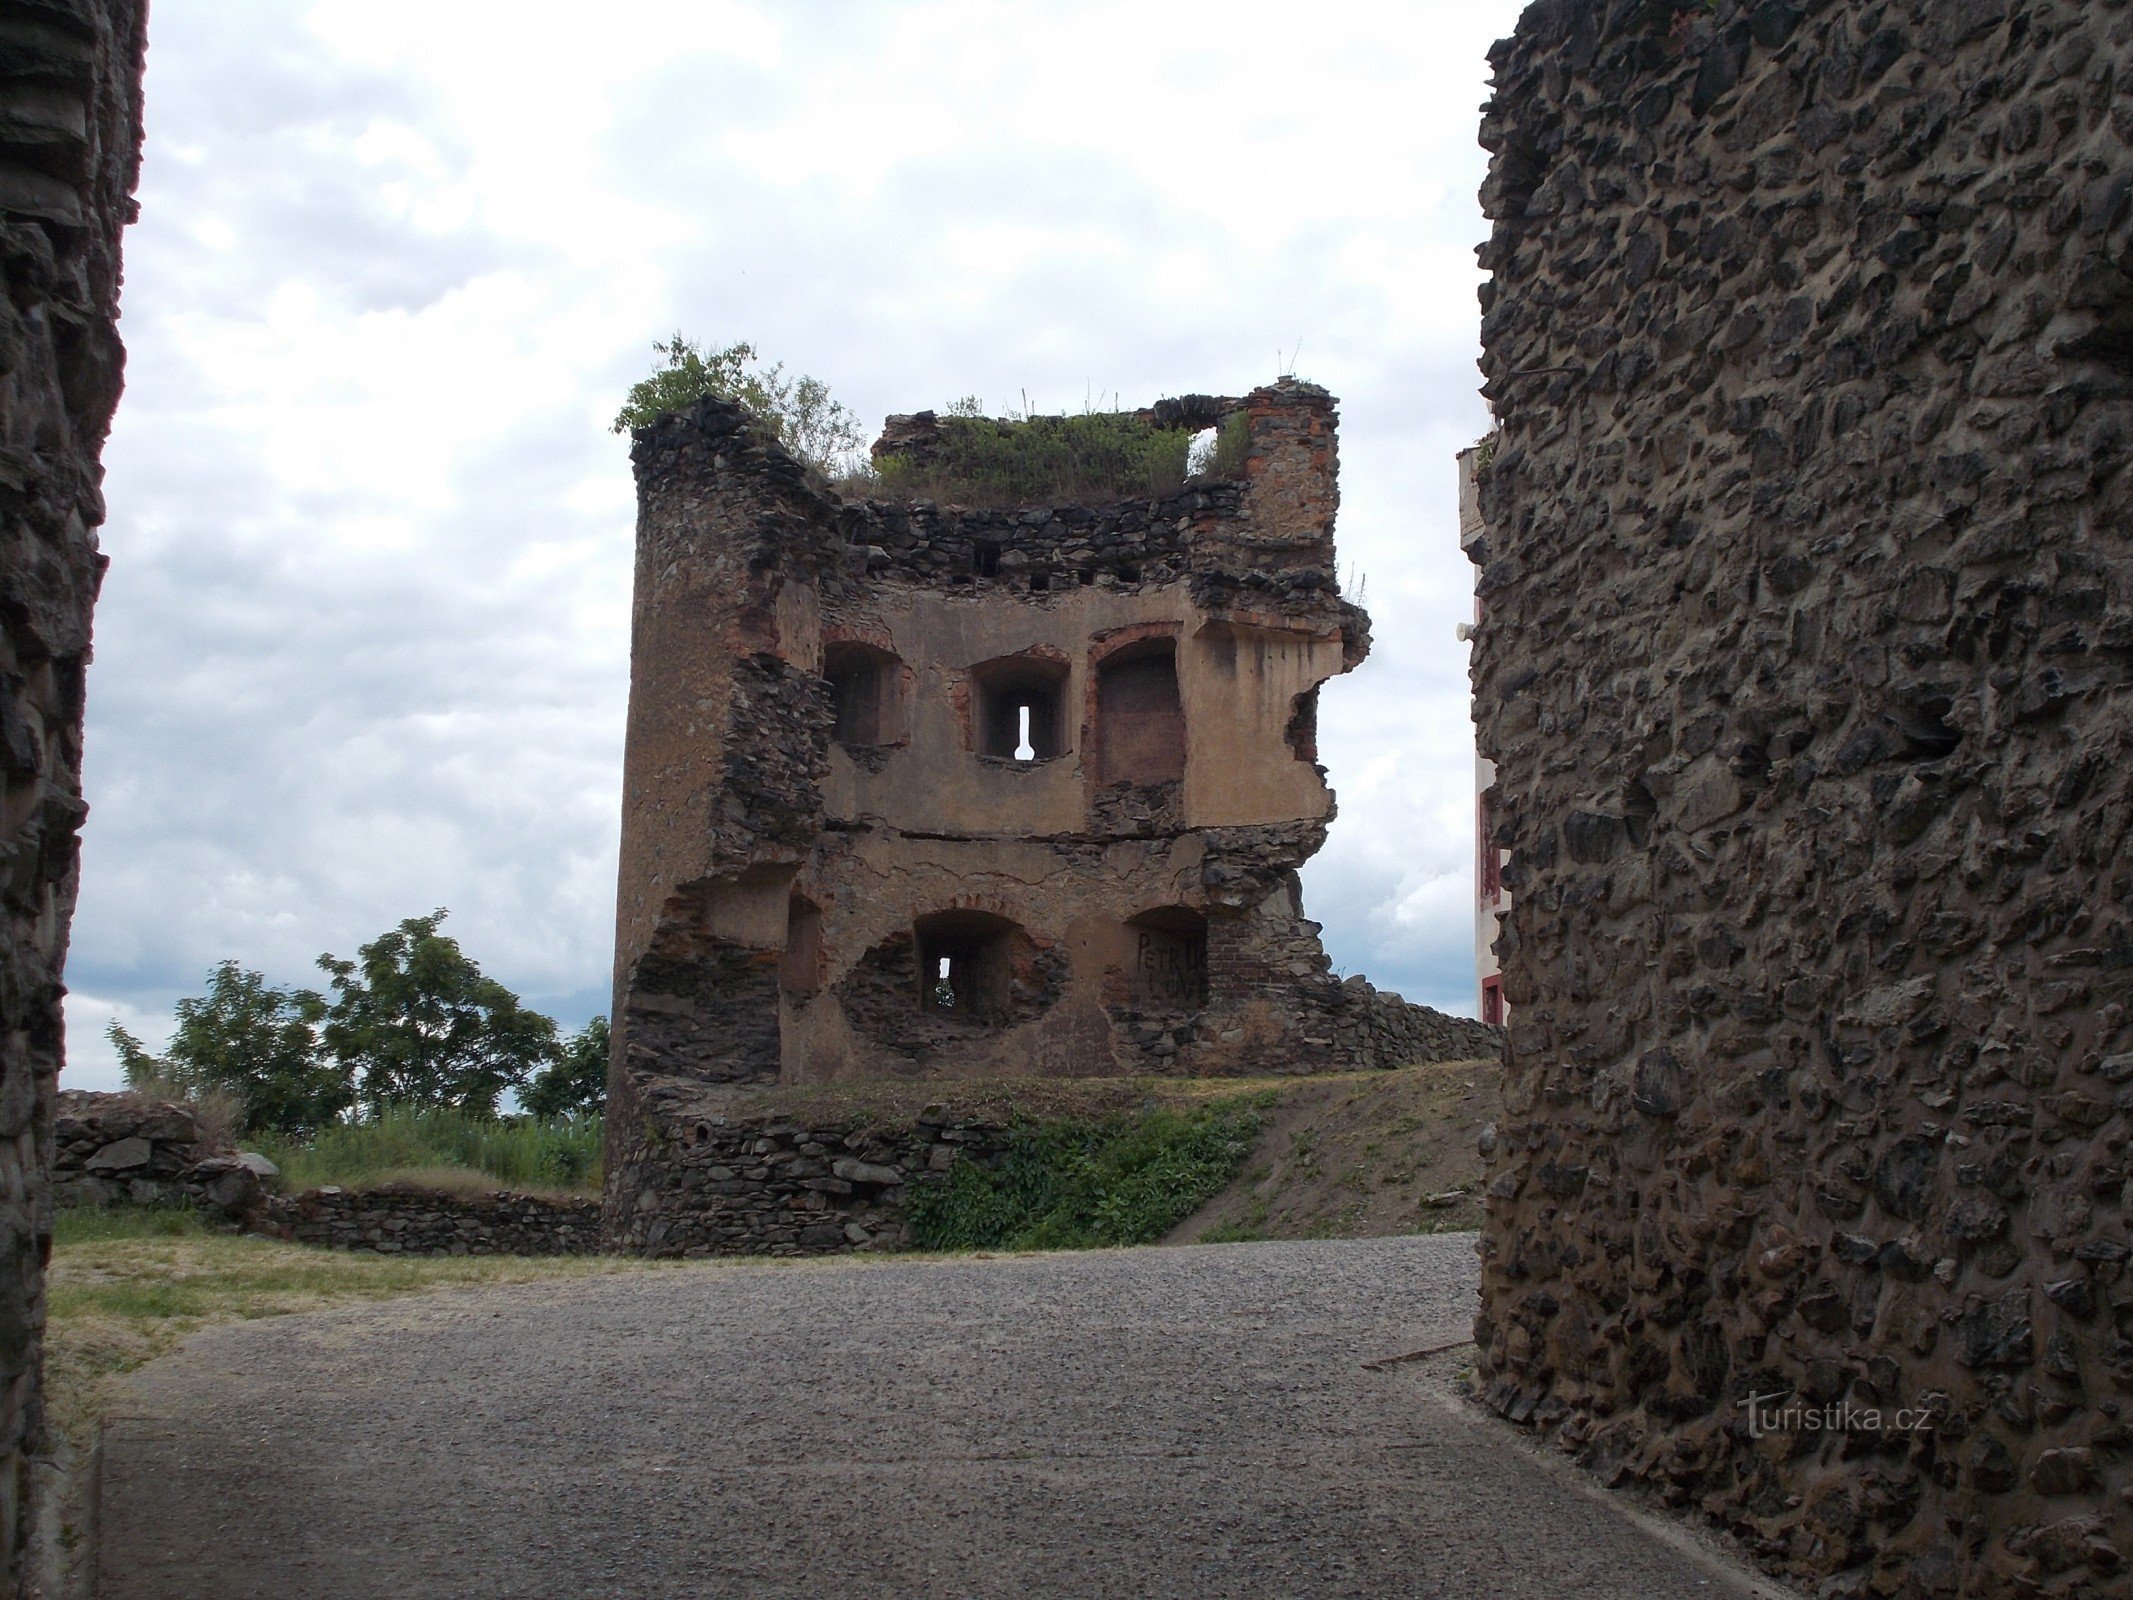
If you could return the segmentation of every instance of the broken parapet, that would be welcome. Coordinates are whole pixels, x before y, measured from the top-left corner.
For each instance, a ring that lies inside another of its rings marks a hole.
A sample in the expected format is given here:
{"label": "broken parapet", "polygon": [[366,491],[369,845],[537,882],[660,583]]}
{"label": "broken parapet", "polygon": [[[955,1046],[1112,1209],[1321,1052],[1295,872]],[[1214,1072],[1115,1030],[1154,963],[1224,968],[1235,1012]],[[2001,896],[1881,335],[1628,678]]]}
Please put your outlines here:
{"label": "broken parapet", "polygon": [[[931,499],[842,500],[799,466],[736,406],[710,399],[638,431],[639,539],[618,926],[608,1205],[616,1227],[697,1105],[722,1085],[911,1078],[1314,1072],[1494,1053],[1496,1033],[1335,978],[1301,905],[1296,870],[1320,845],[1334,806],[1314,749],[1317,689],[1367,653],[1367,618],[1339,595],[1332,537],[1337,499],[1333,401],[1322,389],[1290,380],[1239,399],[1201,398],[1102,421],[1129,448],[1163,431],[1183,461],[1183,429],[1228,430],[1227,473],[1056,503],[961,506],[937,483]],[[923,466],[947,428],[981,428],[1011,452],[1018,423],[924,417],[895,419],[880,451]]]}

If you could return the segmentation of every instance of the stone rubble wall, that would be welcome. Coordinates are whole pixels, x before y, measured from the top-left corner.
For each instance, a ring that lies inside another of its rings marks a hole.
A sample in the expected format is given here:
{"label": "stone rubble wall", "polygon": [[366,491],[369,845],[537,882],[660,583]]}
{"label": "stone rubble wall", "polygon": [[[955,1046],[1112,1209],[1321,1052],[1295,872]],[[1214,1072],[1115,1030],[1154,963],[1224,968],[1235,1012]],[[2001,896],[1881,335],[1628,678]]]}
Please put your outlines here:
{"label": "stone rubble wall", "polygon": [[[1493,55],[1483,366],[1501,434],[1483,472],[1475,707],[1513,899],[1497,945],[1510,1017],[1505,1119],[1490,1134],[1479,1369],[1486,1398],[1618,1481],[1640,1482],[1733,1528],[1763,1561],[1829,1595],[2105,1595],[2133,1581],[2133,920],[2133,169],[2133,14],[2122,0],[1924,0],[1694,5],[1541,0]],[[1881,1424],[1749,1429],[1748,1397]]]}
{"label": "stone rubble wall", "polygon": [[498,1191],[479,1195],[449,1194],[407,1185],[388,1185],[362,1192],[327,1186],[292,1195],[268,1195],[254,1227],[297,1243],[344,1250],[431,1255],[560,1255],[597,1253],[600,1249],[600,1202],[594,1198],[570,1199]]}
{"label": "stone rubble wall", "polygon": [[859,1120],[801,1122],[765,1115],[734,1116],[687,1081],[673,1080],[639,1087],[647,1112],[635,1133],[611,1143],[607,1184],[609,1248],[658,1256],[763,1255],[788,1256],[906,1248],[912,1241],[904,1215],[908,1186],[945,1172],[961,1153],[986,1161],[1007,1147],[1004,1126],[946,1112],[924,1111],[905,1127]]}
{"label": "stone rubble wall", "polygon": [[263,1197],[262,1177],[269,1167],[204,1132],[190,1106],[136,1095],[69,1091],[59,1094],[54,1125],[53,1200],[59,1206],[102,1206],[120,1204],[199,1207],[236,1220],[257,1212]]}
{"label": "stone rubble wall", "polygon": [[124,355],[117,332],[121,228],[131,220],[141,138],[140,103],[146,8],[139,0],[4,0],[0,8],[0,382],[0,782],[4,782],[5,940],[0,945],[0,1335],[0,1594],[14,1595],[24,1582],[32,1452],[40,1447],[43,1276],[51,1242],[50,1166],[54,1093],[63,1050],[61,974],[76,886],[78,829],[82,820],[80,743],[92,608],[105,563],[94,532],[104,519],[99,455],[121,387]]}

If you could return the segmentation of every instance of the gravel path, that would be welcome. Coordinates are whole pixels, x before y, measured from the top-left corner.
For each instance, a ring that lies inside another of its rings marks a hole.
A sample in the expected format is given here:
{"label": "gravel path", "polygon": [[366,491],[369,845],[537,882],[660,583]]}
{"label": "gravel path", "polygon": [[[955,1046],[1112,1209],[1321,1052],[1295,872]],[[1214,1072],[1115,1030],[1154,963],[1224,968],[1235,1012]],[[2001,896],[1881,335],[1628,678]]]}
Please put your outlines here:
{"label": "gravel path", "polygon": [[1470,1235],[1361,1241],[1217,1246],[994,1259],[721,1265],[433,1296],[209,1330],[133,1377],[107,1432],[102,1600],[671,1597],[1315,1597],[1655,1597],[1751,1593],[1747,1585],[1527,1455],[1497,1425],[1459,1414],[1413,1366],[1366,1372],[1360,1362],[1467,1334],[1475,1277]]}

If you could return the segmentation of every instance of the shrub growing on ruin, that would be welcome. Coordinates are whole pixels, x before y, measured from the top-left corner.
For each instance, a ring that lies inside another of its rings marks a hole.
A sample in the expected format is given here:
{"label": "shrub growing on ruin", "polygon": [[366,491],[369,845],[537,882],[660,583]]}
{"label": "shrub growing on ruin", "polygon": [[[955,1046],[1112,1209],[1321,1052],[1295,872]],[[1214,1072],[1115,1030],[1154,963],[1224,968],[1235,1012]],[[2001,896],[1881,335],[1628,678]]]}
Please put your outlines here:
{"label": "shrub growing on ruin", "polygon": [[710,352],[677,332],[670,342],[653,345],[666,363],[631,388],[612,428],[621,434],[683,408],[708,395],[741,403],[763,422],[793,457],[832,478],[847,470],[863,442],[857,420],[850,410],[831,398],[827,384],[812,376],[786,377],[782,363],[762,367],[753,346],[743,341]]}
{"label": "shrub growing on ruin", "polygon": [[266,1142],[265,1151],[282,1169],[283,1184],[293,1190],[332,1184],[359,1190],[405,1179],[447,1185],[454,1174],[466,1175],[474,1188],[556,1189],[582,1191],[597,1189],[601,1171],[602,1119],[597,1115],[492,1119],[449,1108],[394,1106],[365,1121],[333,1126],[307,1142]]}

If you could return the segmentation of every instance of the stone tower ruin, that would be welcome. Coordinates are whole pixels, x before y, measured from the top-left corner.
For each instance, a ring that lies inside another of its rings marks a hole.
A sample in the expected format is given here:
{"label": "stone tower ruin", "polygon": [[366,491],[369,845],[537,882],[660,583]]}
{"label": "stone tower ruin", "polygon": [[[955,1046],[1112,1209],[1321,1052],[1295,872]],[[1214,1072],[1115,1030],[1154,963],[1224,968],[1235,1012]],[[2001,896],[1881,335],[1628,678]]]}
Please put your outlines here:
{"label": "stone tower ruin", "polygon": [[1334,551],[1335,402],[1318,387],[1289,380],[1237,400],[1192,396],[1102,421],[1142,455],[1216,428],[1227,442],[1227,466],[1083,494],[957,504],[942,464],[959,446],[1031,455],[1069,420],[895,417],[875,453],[889,485],[927,487],[935,498],[841,499],[736,405],[708,398],[635,434],[640,508],[618,921],[610,1138],[611,1226],[658,1167],[655,1150],[736,1084],[1100,1075],[1303,1073],[1494,1052],[1495,1032],[1335,977],[1301,904],[1296,869],[1321,846],[1335,807],[1313,744],[1318,688],[1367,654],[1368,617],[1338,593]]}

